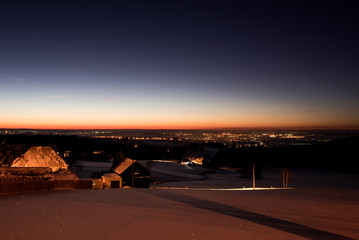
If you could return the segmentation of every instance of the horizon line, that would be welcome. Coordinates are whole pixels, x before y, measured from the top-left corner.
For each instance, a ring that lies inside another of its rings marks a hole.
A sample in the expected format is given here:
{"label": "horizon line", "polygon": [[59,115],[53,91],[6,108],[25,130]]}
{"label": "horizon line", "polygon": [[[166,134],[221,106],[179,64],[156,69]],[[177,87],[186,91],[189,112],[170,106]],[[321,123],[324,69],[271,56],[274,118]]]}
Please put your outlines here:
{"label": "horizon line", "polygon": [[310,127],[306,128],[302,127],[294,128],[296,127],[286,127],[280,128],[276,127],[258,128],[255,127],[251,128],[228,128],[222,127],[224,128],[0,128],[0,130],[43,130],[41,131],[49,130],[54,130],[52,131],[60,130],[67,131],[90,130],[149,130],[147,131],[156,130],[164,130],[162,131],[174,130],[179,131],[184,130],[188,131],[195,130],[202,131],[206,130],[231,131],[359,131],[359,128],[328,128]]}

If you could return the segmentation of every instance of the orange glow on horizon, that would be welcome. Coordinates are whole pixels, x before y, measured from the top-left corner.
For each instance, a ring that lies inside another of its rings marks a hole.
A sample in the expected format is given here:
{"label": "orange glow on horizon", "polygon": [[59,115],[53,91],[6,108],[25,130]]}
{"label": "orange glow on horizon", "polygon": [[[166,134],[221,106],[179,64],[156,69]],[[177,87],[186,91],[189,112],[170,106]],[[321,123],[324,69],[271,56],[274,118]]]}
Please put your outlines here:
{"label": "orange glow on horizon", "polygon": [[52,129],[73,130],[77,130],[82,129],[86,130],[97,129],[107,129],[111,130],[118,129],[142,129],[147,130],[164,129],[168,129],[179,130],[184,129],[193,130],[210,129],[245,130],[359,130],[359,126],[343,125],[325,125],[327,124],[319,125],[267,125],[263,124],[251,125],[249,124],[237,125],[203,124],[199,125],[191,124],[173,125],[175,124],[161,124],[163,125],[155,124],[135,124],[131,125],[127,124],[119,125],[88,124],[35,124],[31,125],[19,124],[0,124],[0,129]]}
{"label": "orange glow on horizon", "polygon": [[82,116],[73,115],[68,117],[62,116],[48,116],[22,120],[25,118],[20,116],[17,118],[11,117],[0,119],[0,128],[5,129],[75,129],[210,129],[247,130],[319,130],[359,130],[359,124],[352,119],[341,117],[336,118],[320,115],[311,117],[296,115],[264,115],[252,116],[230,115],[219,114],[206,116],[178,115],[173,116],[160,114],[156,115],[132,116],[128,115],[121,117],[107,117]]}

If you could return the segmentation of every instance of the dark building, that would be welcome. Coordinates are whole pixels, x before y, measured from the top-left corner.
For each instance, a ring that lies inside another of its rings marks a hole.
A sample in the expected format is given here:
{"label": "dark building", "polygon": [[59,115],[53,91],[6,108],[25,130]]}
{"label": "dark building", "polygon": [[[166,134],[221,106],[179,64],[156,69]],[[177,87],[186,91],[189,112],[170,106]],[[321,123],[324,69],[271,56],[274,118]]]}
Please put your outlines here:
{"label": "dark building", "polygon": [[127,158],[126,157],[125,161],[121,162],[118,166],[114,168],[114,172],[118,174],[122,177],[122,185],[123,187],[130,186],[128,187],[143,188],[149,188],[150,186],[150,171],[145,167],[138,162],[138,161]]}

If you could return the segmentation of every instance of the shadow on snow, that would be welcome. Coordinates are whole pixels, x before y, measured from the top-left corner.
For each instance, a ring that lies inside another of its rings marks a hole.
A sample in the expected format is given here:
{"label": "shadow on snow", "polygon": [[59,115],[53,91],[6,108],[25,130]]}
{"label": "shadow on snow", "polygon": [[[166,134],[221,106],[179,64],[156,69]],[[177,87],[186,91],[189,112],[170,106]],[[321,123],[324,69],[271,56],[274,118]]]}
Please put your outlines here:
{"label": "shadow on snow", "polygon": [[181,194],[166,190],[159,191],[152,191],[146,192],[155,196],[175,201],[184,203],[194,207],[218,213],[234,217],[252,222],[258,224],[276,229],[310,239],[317,240],[327,239],[336,240],[354,240],[350,238],[336,234],[306,226],[292,222],[252,212],[238,208],[215,202],[196,198],[191,196]]}

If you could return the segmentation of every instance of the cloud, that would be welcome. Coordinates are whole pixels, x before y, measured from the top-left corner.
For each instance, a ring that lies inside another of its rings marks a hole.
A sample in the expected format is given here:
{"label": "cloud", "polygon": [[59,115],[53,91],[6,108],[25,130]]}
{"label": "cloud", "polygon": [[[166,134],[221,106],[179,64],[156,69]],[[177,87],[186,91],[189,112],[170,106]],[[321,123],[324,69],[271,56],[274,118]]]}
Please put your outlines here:
{"label": "cloud", "polygon": [[74,98],[74,96],[66,95],[62,95],[64,96],[46,96],[32,97],[32,99],[51,99],[66,98]]}
{"label": "cloud", "polygon": [[97,98],[97,100],[104,101],[115,101],[122,100],[122,98],[118,97],[108,97],[104,98]]}
{"label": "cloud", "polygon": [[185,111],[182,113],[187,114],[206,114],[210,112],[200,111]]}
{"label": "cloud", "polygon": [[62,92],[71,93],[77,93],[81,91],[82,90],[72,89],[64,89],[66,90],[62,90]]}
{"label": "cloud", "polygon": [[304,113],[315,113],[320,112],[318,110],[310,109],[306,110],[305,109]]}
{"label": "cloud", "polygon": [[[270,111],[265,111],[260,115],[285,115],[302,114],[313,114],[321,112],[319,110],[311,109],[307,109],[305,110],[296,110],[280,111],[275,111],[268,110]],[[256,115],[258,115],[257,113]]]}

